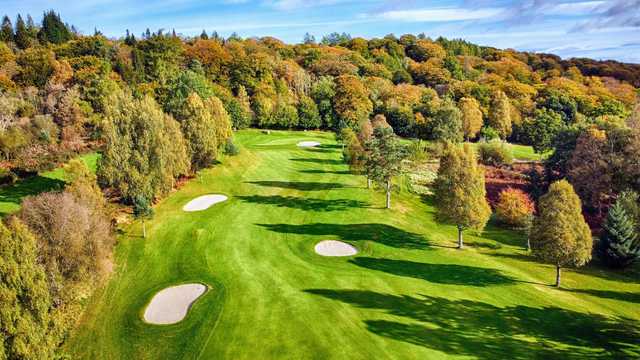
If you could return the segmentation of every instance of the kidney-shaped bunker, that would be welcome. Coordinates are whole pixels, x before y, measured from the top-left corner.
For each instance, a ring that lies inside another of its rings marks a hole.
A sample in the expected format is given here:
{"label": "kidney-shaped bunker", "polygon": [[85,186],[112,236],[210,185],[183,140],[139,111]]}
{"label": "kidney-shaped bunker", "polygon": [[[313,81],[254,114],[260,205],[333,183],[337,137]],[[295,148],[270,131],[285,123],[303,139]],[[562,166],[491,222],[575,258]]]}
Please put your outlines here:
{"label": "kidney-shaped bunker", "polygon": [[144,320],[149,323],[162,325],[173,324],[177,323],[184,319],[193,303],[206,292],[207,288],[204,284],[192,283],[194,284],[185,284],[166,288],[155,294],[151,301],[147,306],[144,313]]}

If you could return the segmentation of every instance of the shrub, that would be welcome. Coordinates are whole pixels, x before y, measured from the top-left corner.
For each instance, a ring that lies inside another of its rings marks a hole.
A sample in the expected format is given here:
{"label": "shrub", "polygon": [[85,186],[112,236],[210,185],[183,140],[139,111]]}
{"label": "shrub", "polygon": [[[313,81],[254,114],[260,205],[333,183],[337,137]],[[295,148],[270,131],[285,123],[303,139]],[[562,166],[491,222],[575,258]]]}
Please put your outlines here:
{"label": "shrub", "polygon": [[224,146],[224,153],[228,155],[233,156],[238,155],[240,151],[239,147],[235,144],[232,138],[228,138]]}
{"label": "shrub", "polygon": [[500,193],[498,201],[495,207],[497,217],[499,221],[510,226],[518,228],[524,228],[529,225],[535,209],[534,204],[529,195],[521,190],[512,188],[507,188]]}
{"label": "shrub", "polygon": [[490,143],[483,143],[479,144],[478,149],[479,159],[481,163],[485,165],[498,166],[510,165],[513,163],[514,159],[513,155],[510,149],[503,143],[495,142]]}

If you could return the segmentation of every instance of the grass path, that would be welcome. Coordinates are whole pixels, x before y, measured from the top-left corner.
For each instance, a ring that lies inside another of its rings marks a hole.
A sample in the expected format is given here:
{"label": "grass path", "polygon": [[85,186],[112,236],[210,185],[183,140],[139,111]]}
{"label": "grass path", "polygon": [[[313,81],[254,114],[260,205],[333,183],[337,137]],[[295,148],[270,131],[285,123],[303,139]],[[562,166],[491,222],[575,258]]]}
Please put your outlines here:
{"label": "grass path", "polygon": [[[0,187],[0,217],[13,213],[19,210],[22,199],[27,196],[36,195],[42,192],[58,190],[64,187],[64,171],[63,167],[59,167],[50,171],[43,172],[35,176],[19,180],[14,184],[7,186]],[[79,156],[91,170],[95,172],[99,155],[96,151]]]}
{"label": "grass path", "polygon": [[[512,359],[545,358],[556,359],[640,357],[640,280],[621,274],[615,274],[595,268],[564,272],[565,291],[549,287],[555,269],[532,261],[521,249],[522,235],[490,225],[483,236],[467,236],[469,247],[463,251],[454,250],[455,228],[434,223],[432,204],[404,191],[393,196],[394,211],[384,210],[384,193],[366,190],[364,178],[349,174],[331,133],[274,132],[268,136],[257,131],[243,131],[236,135],[243,152],[238,156],[225,159],[223,164],[207,170],[157,206],[155,218],[147,224],[148,239],[141,239],[140,224],[132,224],[118,240],[116,272],[108,286],[89,301],[81,324],[66,346],[74,357],[89,359],[265,359],[273,358],[348,359],[503,358],[507,353]],[[185,282],[204,282],[213,288],[194,304],[185,320],[177,325],[151,326],[141,320],[145,305],[158,290]],[[315,243],[327,239],[346,241],[360,249],[358,256],[347,258],[324,258],[313,253]],[[194,197],[215,192],[231,198],[203,212],[185,213],[180,208]],[[296,148],[297,141],[316,140],[324,145],[316,150]]]}

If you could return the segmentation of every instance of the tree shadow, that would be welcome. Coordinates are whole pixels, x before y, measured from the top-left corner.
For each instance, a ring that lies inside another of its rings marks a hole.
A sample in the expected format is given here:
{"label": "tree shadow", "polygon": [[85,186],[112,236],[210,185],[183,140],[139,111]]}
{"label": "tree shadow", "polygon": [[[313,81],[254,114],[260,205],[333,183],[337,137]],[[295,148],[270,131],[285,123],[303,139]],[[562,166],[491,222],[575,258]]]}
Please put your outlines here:
{"label": "tree shadow", "polygon": [[640,303],[640,293],[626,292],[611,291],[607,290],[583,289],[562,289],[565,291],[576,293],[585,294],[597,297],[603,298],[623,301],[635,303]]}
{"label": "tree shadow", "polygon": [[256,224],[262,227],[274,232],[290,234],[315,235],[334,236],[341,240],[350,241],[369,240],[391,247],[411,249],[424,249],[429,247],[428,241],[421,235],[405,231],[390,225],[382,224],[342,224],[320,223],[298,225],[290,224]]}
{"label": "tree shadow", "polygon": [[607,317],[597,314],[587,314],[551,306],[537,308],[521,305],[498,307],[487,303],[468,300],[452,300],[426,295],[411,296],[386,294],[371,291],[351,290],[307,289],[307,293],[346,303],[359,308],[381,311],[386,314],[405,318],[405,322],[382,320],[364,320],[367,330],[378,335],[454,355],[465,355],[480,359],[498,359],[507,357],[513,359],[547,358],[552,359],[616,358],[637,358],[640,354],[640,322],[620,317]]}
{"label": "tree shadow", "polygon": [[278,207],[284,207],[298,209],[308,211],[343,211],[355,208],[365,208],[369,206],[369,204],[362,201],[347,199],[335,199],[331,200],[307,198],[303,198],[291,196],[281,196],[277,195],[271,196],[251,195],[253,196],[238,196],[237,198],[245,202],[267,205],[274,205]]}
{"label": "tree shadow", "polygon": [[343,160],[333,159],[308,158],[290,158],[289,161],[300,162],[312,163],[321,164],[327,164],[344,165],[345,163]]}
{"label": "tree shadow", "polygon": [[315,191],[330,190],[335,189],[346,188],[345,184],[335,183],[311,182],[299,182],[277,181],[251,181],[245,183],[248,183],[265,187],[274,187],[278,188],[291,189],[303,191]]}
{"label": "tree shadow", "polygon": [[499,270],[452,264],[434,264],[409,261],[366,257],[359,257],[348,261],[358,266],[388,273],[394,275],[415,278],[435,283],[451,285],[482,286],[515,284],[517,282],[511,277],[503,275]]}
{"label": "tree shadow", "polygon": [[312,169],[308,170],[300,170],[299,172],[303,173],[312,174],[332,174],[347,175],[352,174],[350,171],[346,170],[339,170],[335,171],[327,170],[321,170]]}
{"label": "tree shadow", "polygon": [[[64,181],[36,175],[22,180],[14,184],[0,188],[0,202],[12,203],[19,206],[21,203],[23,198],[29,196],[36,195],[40,193],[45,192],[63,189],[66,183]],[[4,216],[9,213],[0,210],[0,215]]]}

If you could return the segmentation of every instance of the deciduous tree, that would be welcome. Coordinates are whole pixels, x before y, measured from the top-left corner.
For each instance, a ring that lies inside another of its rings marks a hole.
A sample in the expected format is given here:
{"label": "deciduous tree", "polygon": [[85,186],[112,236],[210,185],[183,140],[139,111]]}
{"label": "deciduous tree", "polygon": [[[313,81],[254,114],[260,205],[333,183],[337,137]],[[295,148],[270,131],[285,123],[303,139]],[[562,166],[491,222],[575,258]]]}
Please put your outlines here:
{"label": "deciduous tree", "polygon": [[482,127],[483,123],[483,116],[479,104],[475,98],[464,97],[460,100],[458,105],[461,111],[462,115],[462,125],[464,136],[467,141],[476,137],[478,133]]}
{"label": "deciduous tree", "polygon": [[382,127],[379,126],[373,129],[373,136],[367,145],[368,153],[365,165],[368,173],[371,178],[384,186],[386,193],[386,208],[391,209],[391,200],[392,178],[400,174],[402,170],[402,162],[408,155],[407,151],[393,132],[392,128]]}
{"label": "deciduous tree", "polygon": [[458,248],[463,248],[463,231],[467,229],[473,229],[477,231],[482,231],[488,221],[491,214],[491,209],[486,199],[484,172],[477,162],[475,153],[468,143],[462,147],[448,142],[444,147],[437,178],[434,184],[434,189],[437,205],[437,216],[440,221],[455,224],[458,230]]}
{"label": "deciduous tree", "polygon": [[512,108],[508,98],[504,92],[500,91],[496,91],[492,100],[488,120],[488,125],[497,130],[501,138],[504,139],[511,135],[512,129]]}
{"label": "deciduous tree", "polygon": [[561,286],[561,268],[567,266],[581,266],[587,263],[591,258],[593,243],[591,232],[583,217],[581,202],[570,183],[564,180],[552,183],[547,193],[540,198],[538,209],[538,215],[534,221],[530,236],[531,247],[534,255],[540,259],[556,266],[556,287]]}

